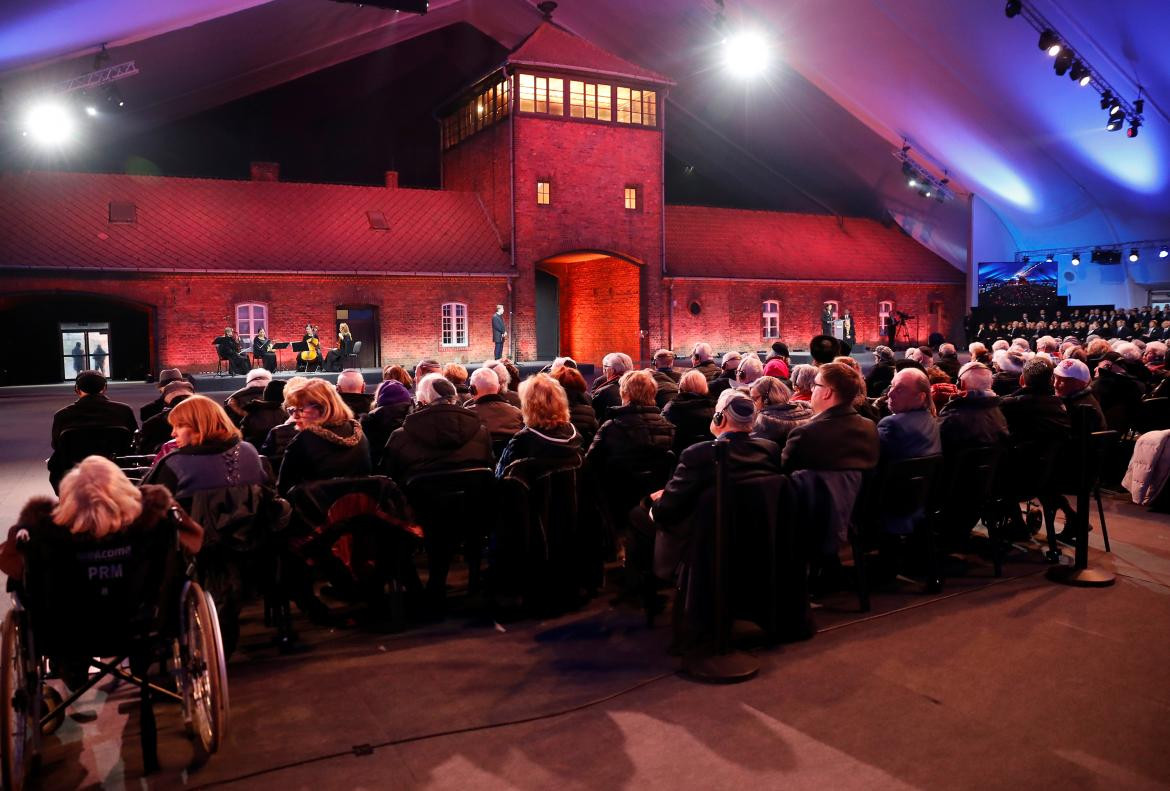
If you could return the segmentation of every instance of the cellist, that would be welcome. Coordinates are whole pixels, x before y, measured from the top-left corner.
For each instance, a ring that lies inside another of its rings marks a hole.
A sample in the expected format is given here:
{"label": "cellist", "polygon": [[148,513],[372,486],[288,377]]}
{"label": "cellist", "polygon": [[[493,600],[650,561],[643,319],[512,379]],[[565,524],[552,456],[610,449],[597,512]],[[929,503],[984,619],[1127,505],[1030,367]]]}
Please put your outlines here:
{"label": "cellist", "polygon": [[298,360],[297,371],[306,371],[321,369],[320,344],[316,325],[306,324],[302,341],[308,348],[298,354]]}

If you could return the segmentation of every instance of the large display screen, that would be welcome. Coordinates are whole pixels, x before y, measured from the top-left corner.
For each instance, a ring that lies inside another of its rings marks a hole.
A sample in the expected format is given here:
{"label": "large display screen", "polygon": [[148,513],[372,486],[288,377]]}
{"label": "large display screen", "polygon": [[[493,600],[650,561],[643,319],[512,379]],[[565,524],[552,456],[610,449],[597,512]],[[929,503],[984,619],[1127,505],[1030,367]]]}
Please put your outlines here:
{"label": "large display screen", "polygon": [[979,305],[1003,307],[1043,307],[1057,303],[1057,263],[1041,260],[1029,262],[980,262],[978,273],[978,285]]}

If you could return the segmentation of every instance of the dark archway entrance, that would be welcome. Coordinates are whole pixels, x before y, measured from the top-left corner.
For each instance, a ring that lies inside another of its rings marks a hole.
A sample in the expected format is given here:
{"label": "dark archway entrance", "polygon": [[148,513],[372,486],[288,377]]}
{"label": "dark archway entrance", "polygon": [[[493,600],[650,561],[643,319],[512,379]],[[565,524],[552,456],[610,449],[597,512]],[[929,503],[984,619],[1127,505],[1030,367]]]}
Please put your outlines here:
{"label": "dark archway entrance", "polygon": [[560,324],[559,281],[556,276],[546,271],[538,269],[535,274],[536,324],[537,359],[544,361],[551,360],[560,355]]}
{"label": "dark archway entrance", "polygon": [[359,368],[380,368],[380,327],[377,307],[372,305],[343,305],[336,308],[334,336],[330,340],[331,345],[336,339],[338,330],[342,321],[347,324],[354,340],[362,343],[357,362]]}
{"label": "dark archway entrance", "polygon": [[0,319],[10,339],[10,353],[0,358],[0,384],[7,385],[60,382],[72,373],[72,358],[66,359],[62,349],[62,327],[75,327],[83,325],[108,326],[108,363],[111,379],[143,381],[155,367],[154,309],[150,306],[97,295],[53,292],[8,295],[0,303]]}
{"label": "dark archway entrance", "polygon": [[[537,263],[536,292],[536,317],[539,359],[548,359],[541,347],[541,326],[554,321],[558,329],[558,351],[583,363],[600,364],[604,354],[611,352],[625,352],[636,360],[640,358],[640,339],[641,267],[629,259],[602,251],[576,251],[559,254]],[[555,303],[549,288],[550,280],[555,284]]]}

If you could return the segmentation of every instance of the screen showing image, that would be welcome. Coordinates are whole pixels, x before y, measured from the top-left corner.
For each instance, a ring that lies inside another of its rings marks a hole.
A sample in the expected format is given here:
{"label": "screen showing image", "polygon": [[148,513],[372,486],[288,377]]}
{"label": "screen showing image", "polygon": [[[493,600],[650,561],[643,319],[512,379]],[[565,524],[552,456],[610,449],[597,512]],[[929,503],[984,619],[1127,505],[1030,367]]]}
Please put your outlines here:
{"label": "screen showing image", "polygon": [[1042,260],[1029,262],[983,262],[979,264],[978,279],[979,306],[1012,307],[1016,306],[1041,307],[1052,305],[1057,302],[1057,263]]}

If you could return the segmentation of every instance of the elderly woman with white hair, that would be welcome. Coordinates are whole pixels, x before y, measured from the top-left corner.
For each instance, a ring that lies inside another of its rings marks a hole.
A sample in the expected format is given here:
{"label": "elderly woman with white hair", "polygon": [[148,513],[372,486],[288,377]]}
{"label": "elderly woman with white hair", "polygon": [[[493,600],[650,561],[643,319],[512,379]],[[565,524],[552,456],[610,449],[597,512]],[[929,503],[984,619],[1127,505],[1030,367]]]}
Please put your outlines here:
{"label": "elderly woman with white hair", "polygon": [[751,386],[749,393],[756,407],[756,415],[751,433],[752,437],[772,440],[782,449],[791,430],[811,420],[814,415],[811,405],[807,402],[791,400],[792,392],[781,380],[768,376],[757,379]]}
{"label": "elderly woman with white hair", "polygon": [[101,540],[123,535],[144,534],[172,524],[178,528],[180,545],[188,554],[196,554],[202,545],[203,528],[190,518],[175,501],[167,488],[157,485],[135,486],[111,460],[91,455],[71,470],[61,481],[59,498],[35,497],[27,502],[0,549],[0,570],[17,581],[23,577],[23,558],[18,546],[22,541],[71,536],[78,540]]}
{"label": "elderly woman with white hair", "polygon": [[386,447],[382,464],[383,470],[401,485],[420,472],[493,466],[494,460],[490,434],[474,412],[456,403],[457,393],[455,386],[438,372],[423,377],[416,385],[417,408],[406,417],[402,427],[392,433]]}
{"label": "elderly woman with white hair", "polygon": [[[880,397],[890,385],[895,372],[895,354],[889,346],[879,345],[874,347],[872,351],[875,362],[870,372],[865,378],[867,395],[872,398]],[[796,384],[795,377],[792,383]]]}
{"label": "elderly woman with white hair", "polygon": [[790,400],[810,402],[817,371],[816,366],[805,364],[799,364],[793,367],[791,374],[791,381],[794,392]]}
{"label": "elderly woman with white hair", "polygon": [[604,356],[602,363],[602,375],[595,379],[591,393],[593,406],[599,423],[603,423],[608,419],[610,410],[622,406],[622,401],[620,391],[620,380],[626,372],[633,370],[633,363],[629,355],[615,351]]}
{"label": "elderly woman with white hair", "polygon": [[983,446],[997,446],[1007,442],[1009,435],[1007,423],[1000,408],[1000,399],[992,389],[993,375],[989,367],[977,362],[970,362],[961,367],[959,379],[961,392],[945,405],[939,415],[940,433],[945,453],[953,453],[968,447]]}

